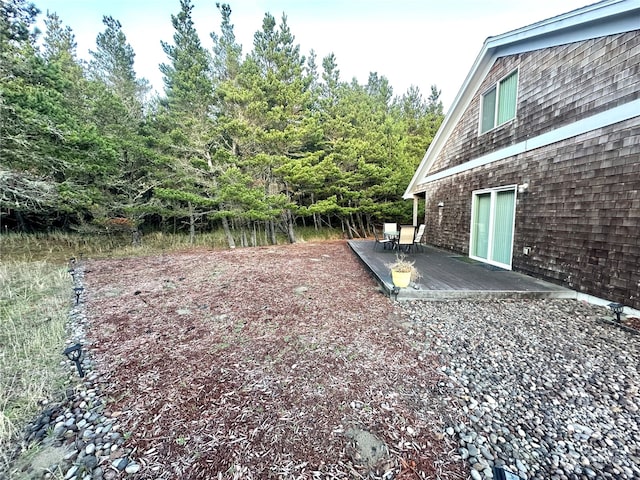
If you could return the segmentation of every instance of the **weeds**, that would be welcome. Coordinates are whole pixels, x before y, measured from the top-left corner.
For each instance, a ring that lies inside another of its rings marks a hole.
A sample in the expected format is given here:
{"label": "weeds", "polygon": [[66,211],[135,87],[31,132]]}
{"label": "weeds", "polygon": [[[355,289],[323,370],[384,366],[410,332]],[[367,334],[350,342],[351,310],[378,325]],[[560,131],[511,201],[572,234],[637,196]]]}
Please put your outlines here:
{"label": "weeds", "polygon": [[0,268],[0,472],[8,463],[9,444],[20,434],[26,423],[36,415],[43,402],[61,390],[66,373],[61,366],[61,349],[66,335],[65,330],[70,301],[70,281],[64,268],[43,262],[28,263],[3,263]]}
{"label": "weeds", "polygon": [[[3,258],[10,258],[14,261],[27,262],[41,260],[62,263],[72,256],[80,258],[116,258],[151,255],[195,248],[227,249],[227,242],[224,233],[221,230],[196,234],[194,243],[190,242],[189,236],[184,234],[171,234],[156,232],[143,236],[140,245],[133,245],[131,235],[120,233],[105,235],[92,235],[64,232],[57,232],[32,234],[16,233],[0,234],[0,248]],[[342,239],[342,231],[330,229],[317,230],[311,227],[296,228],[296,237],[299,242]],[[277,241],[284,244],[287,238],[280,236]],[[235,242],[240,246],[239,237]]]}

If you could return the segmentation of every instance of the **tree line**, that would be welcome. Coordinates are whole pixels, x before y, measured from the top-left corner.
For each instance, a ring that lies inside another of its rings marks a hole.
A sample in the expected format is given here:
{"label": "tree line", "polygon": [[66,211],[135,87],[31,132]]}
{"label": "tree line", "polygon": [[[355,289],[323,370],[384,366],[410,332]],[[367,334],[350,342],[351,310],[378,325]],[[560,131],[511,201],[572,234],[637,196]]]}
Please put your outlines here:
{"label": "tree line", "polygon": [[106,15],[88,62],[78,59],[74,34],[54,12],[46,14],[44,33],[34,28],[39,9],[24,0],[3,0],[0,7],[0,219],[4,230],[39,231],[51,229],[67,229],[87,232],[119,229],[199,232],[222,227],[230,246],[272,242],[280,232],[294,243],[296,226],[341,227],[349,237],[364,234],[373,223],[391,219],[410,222],[412,205],[400,198],[442,120],[444,111],[435,85],[426,100],[416,86],[396,97],[386,77],[371,72],[366,84],[341,79],[336,56],[331,54],[318,61],[314,52],[302,55],[283,13],[279,22],[267,12],[247,54],[236,40],[229,4],[217,4],[220,20],[218,32],[210,33],[211,47],[204,47],[194,26],[192,0],[180,0],[178,13],[171,16],[173,37],[161,43],[167,59],[159,67],[164,79],[164,94],[151,96],[149,83],[134,71],[134,53],[118,20]]}

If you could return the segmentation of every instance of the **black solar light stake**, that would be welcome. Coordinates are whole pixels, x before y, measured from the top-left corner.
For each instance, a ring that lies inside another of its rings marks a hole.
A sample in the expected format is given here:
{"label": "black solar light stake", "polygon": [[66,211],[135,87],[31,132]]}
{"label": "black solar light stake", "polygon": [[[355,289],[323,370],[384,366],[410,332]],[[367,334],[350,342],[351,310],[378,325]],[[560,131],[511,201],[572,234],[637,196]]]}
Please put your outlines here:
{"label": "black solar light stake", "polygon": [[78,305],[80,296],[84,289],[83,287],[74,287],[74,291],[76,298],[76,305]]}
{"label": "black solar light stake", "polygon": [[82,354],[82,344],[76,344],[71,346],[70,346],[64,350],[63,354],[67,356],[67,358],[75,363],[78,373],[81,378],[84,377],[84,374],[80,361]]}
{"label": "black solar light stake", "polygon": [[397,297],[400,291],[400,287],[394,286],[391,291],[391,292],[394,296],[395,300],[397,300]]}
{"label": "black solar light stake", "polygon": [[507,470],[506,470],[502,467],[493,467],[493,476],[494,480],[521,480],[521,478]]}
{"label": "black solar light stake", "polygon": [[75,273],[76,273],[74,268],[70,268],[69,267],[68,272],[72,277],[75,282]]}
{"label": "black solar light stake", "polygon": [[624,305],[620,303],[609,303],[608,306],[613,312],[616,316],[617,322],[620,323],[621,321],[621,315],[623,311],[624,307]]}

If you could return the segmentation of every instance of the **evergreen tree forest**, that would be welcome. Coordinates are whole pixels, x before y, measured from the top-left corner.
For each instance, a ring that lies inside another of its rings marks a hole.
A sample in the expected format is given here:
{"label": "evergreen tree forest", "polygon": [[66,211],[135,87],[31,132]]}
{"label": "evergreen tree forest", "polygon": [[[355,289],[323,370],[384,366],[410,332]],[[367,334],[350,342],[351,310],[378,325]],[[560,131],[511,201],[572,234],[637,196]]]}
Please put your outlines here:
{"label": "evergreen tree forest", "polygon": [[164,77],[164,92],[152,96],[149,83],[135,73],[135,54],[118,19],[105,16],[89,60],[78,59],[73,31],[54,13],[46,14],[42,33],[34,27],[42,12],[24,0],[1,0],[0,5],[0,217],[2,231],[36,232],[60,230],[94,233],[123,229],[190,233],[224,230],[229,245],[275,243],[278,234],[295,243],[297,227],[340,228],[350,237],[365,235],[373,224],[390,220],[411,223],[412,204],[400,198],[443,119],[439,90],[433,85],[426,99],[416,86],[397,96],[384,76],[371,72],[365,85],[341,79],[338,59],[332,54],[319,60],[313,51],[303,54],[286,19],[266,13],[249,52],[236,41],[230,5],[217,4],[220,22],[204,42],[194,28],[192,0],[176,0],[176,13],[171,16],[173,31],[158,33],[167,59],[158,67]]}

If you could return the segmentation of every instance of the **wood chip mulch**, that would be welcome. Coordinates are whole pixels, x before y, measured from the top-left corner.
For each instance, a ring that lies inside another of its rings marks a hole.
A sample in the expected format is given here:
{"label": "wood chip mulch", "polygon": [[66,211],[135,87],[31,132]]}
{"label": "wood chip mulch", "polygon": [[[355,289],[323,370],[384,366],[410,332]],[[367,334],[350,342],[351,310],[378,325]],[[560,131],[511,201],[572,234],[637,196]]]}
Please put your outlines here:
{"label": "wood chip mulch", "polygon": [[627,317],[624,322],[624,325],[628,326],[630,328],[634,329],[635,331],[640,332],[640,318],[636,317]]}
{"label": "wood chip mulch", "polygon": [[91,350],[102,379],[110,413],[118,417],[142,467],[137,479],[318,478],[465,479],[465,467],[454,455],[456,447],[443,432],[453,413],[436,357],[425,353],[419,338],[413,335],[394,302],[381,294],[372,278],[344,241],[218,251],[204,250],[141,258],[87,261],[85,281]]}

